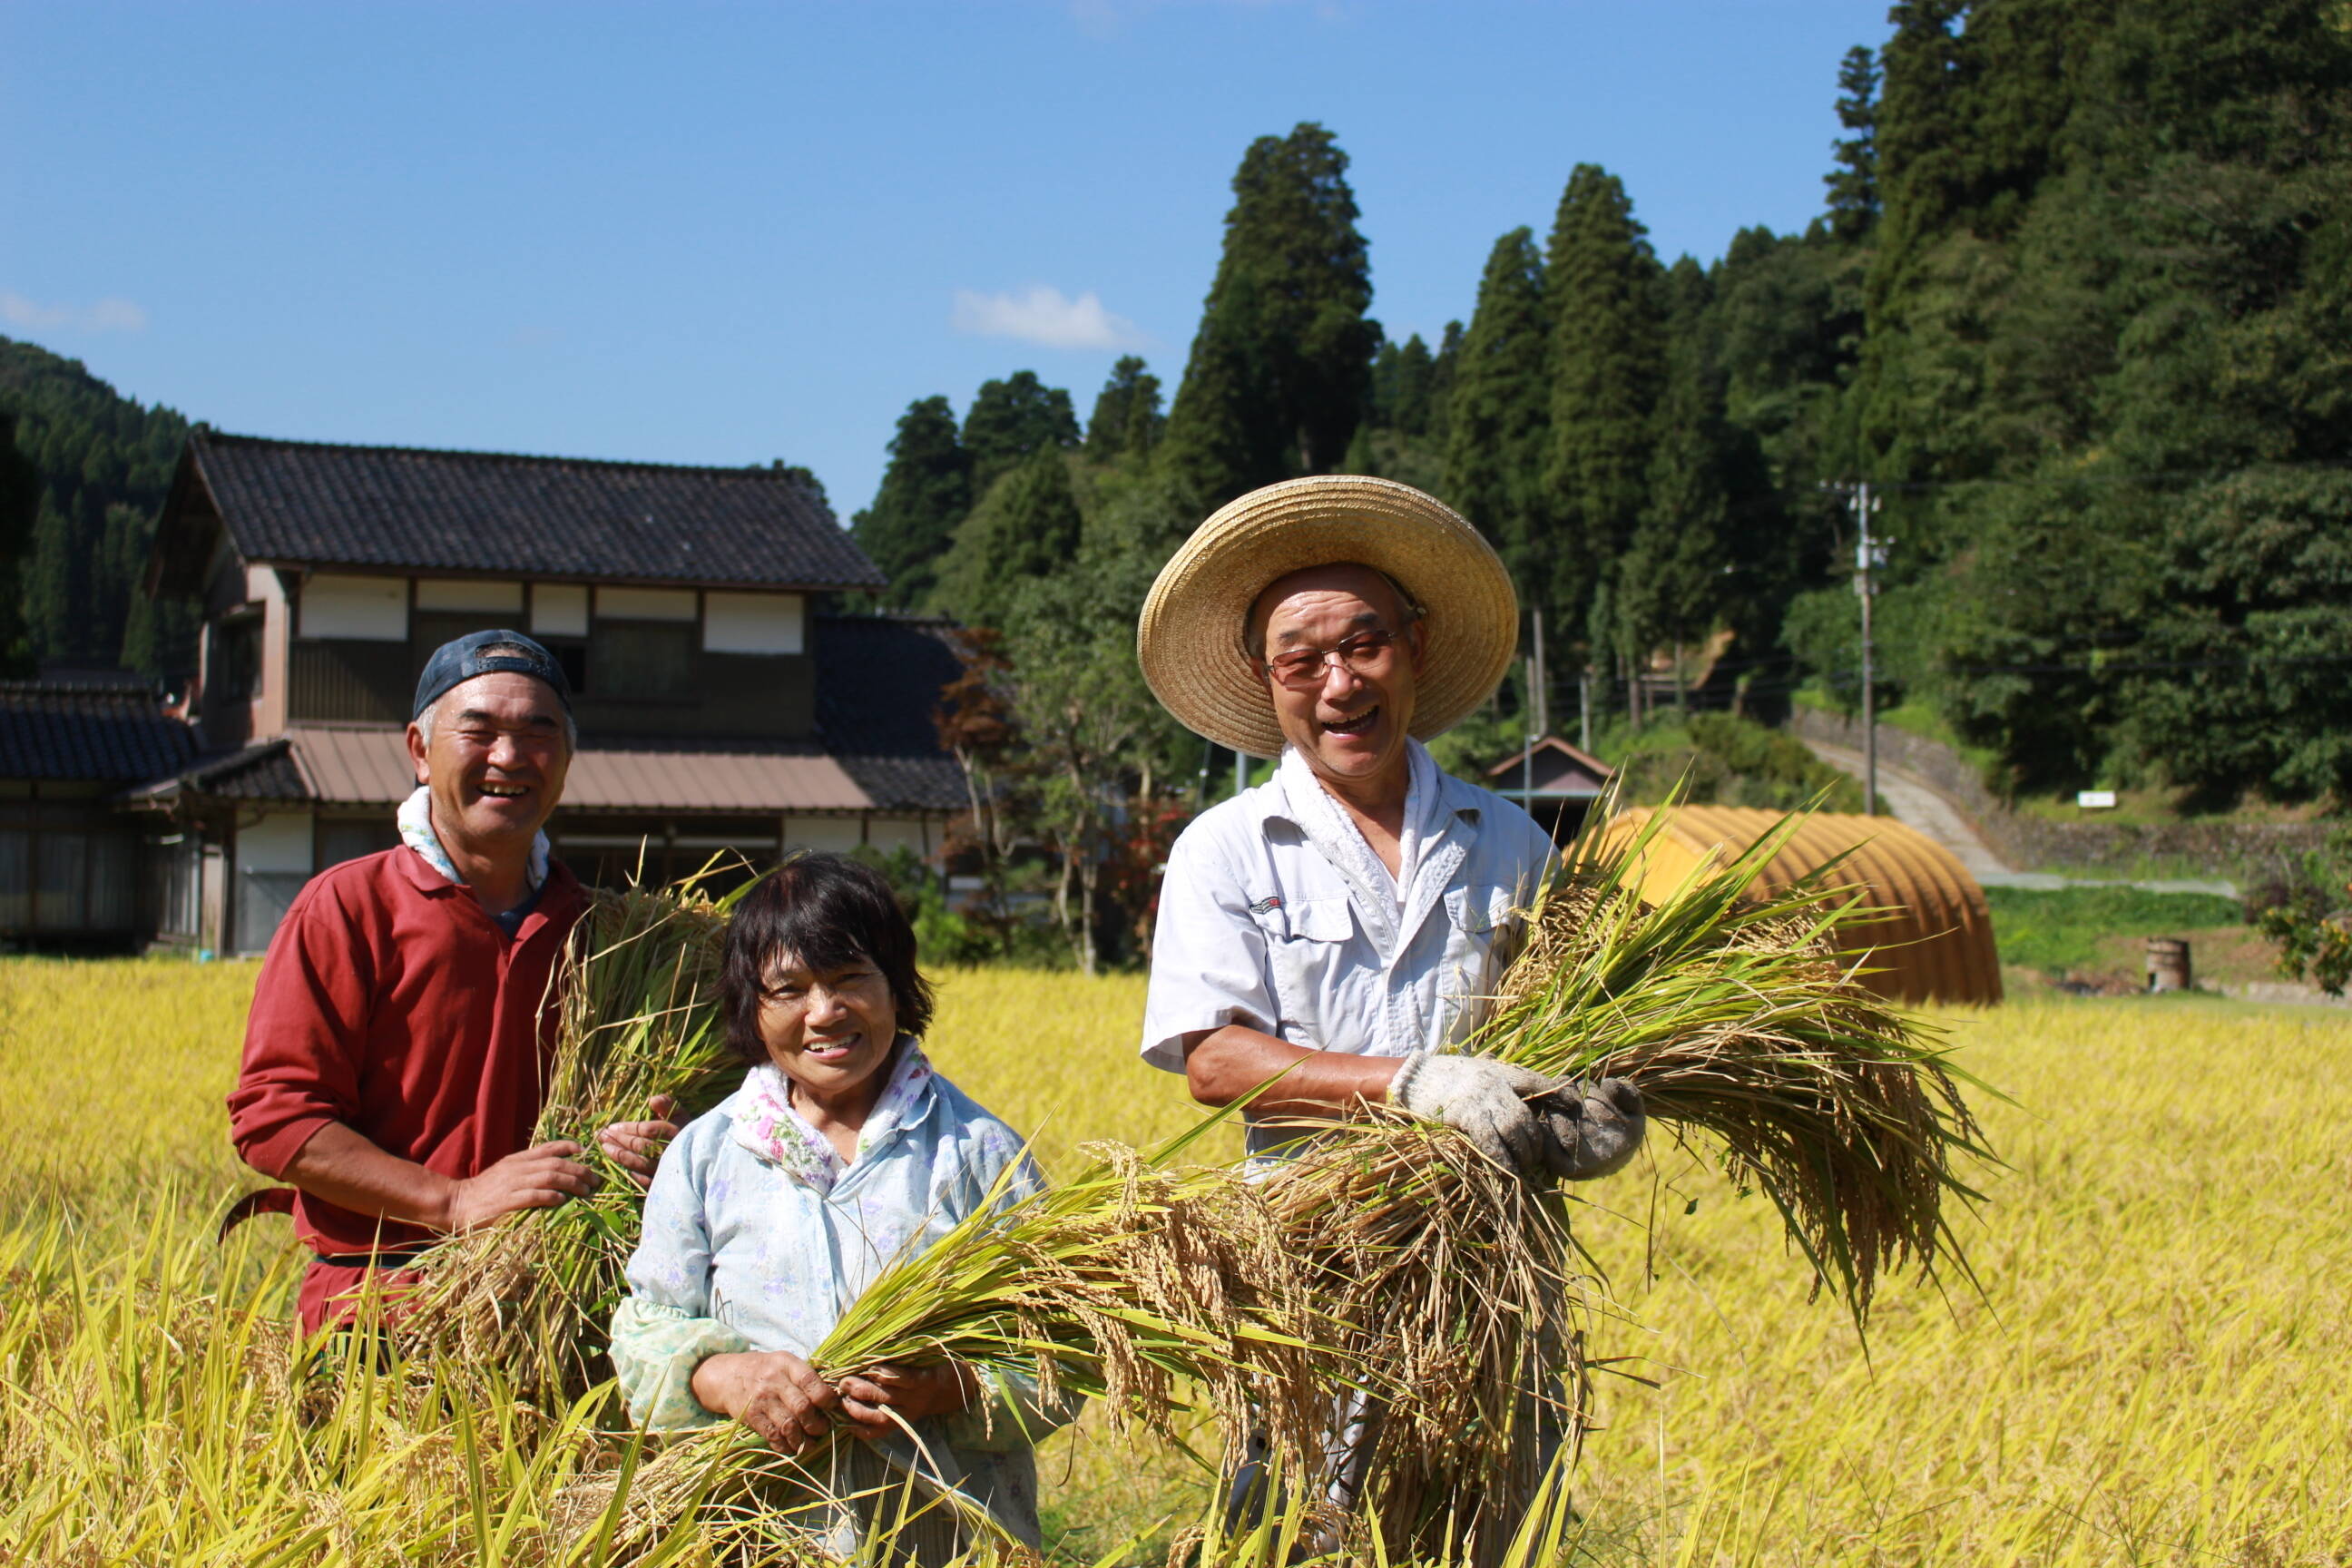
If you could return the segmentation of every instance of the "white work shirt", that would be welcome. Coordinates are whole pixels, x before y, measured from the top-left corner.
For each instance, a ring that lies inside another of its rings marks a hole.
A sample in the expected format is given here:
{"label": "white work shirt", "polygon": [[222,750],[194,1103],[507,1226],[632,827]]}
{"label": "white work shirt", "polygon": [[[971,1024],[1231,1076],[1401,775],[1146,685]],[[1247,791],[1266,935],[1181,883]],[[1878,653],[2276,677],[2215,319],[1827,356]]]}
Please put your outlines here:
{"label": "white work shirt", "polygon": [[[1384,1057],[1449,1048],[1479,1022],[1494,984],[1495,942],[1531,896],[1554,851],[1549,837],[1519,806],[1439,770],[1419,742],[1408,742],[1411,773],[1398,874],[1393,879],[1295,750],[1286,751],[1273,779],[1202,814],[1172,847],[1161,890],[1140,1054],[1155,1067],[1183,1070],[1182,1036],[1237,1023],[1305,1047]],[[1249,1119],[1248,1147],[1255,1155],[1283,1141],[1280,1131]]]}

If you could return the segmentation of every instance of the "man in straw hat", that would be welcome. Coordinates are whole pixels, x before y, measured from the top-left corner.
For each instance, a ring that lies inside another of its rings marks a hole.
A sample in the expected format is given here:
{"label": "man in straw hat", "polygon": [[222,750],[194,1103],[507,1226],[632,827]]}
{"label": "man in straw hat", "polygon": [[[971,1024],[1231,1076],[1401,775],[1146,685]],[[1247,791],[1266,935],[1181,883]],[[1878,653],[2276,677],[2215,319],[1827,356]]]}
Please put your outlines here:
{"label": "man in straw hat", "polygon": [[[1270,1084],[1244,1110],[1247,1146],[1263,1162],[1290,1135],[1285,1119],[1328,1119],[1383,1102],[1459,1129],[1488,1157],[1532,1179],[1603,1176],[1633,1158],[1645,1126],[1638,1090],[1625,1082],[1561,1083],[1501,1061],[1452,1053],[1493,987],[1496,945],[1550,861],[1552,844],[1521,807],[1439,771],[1423,744],[1486,701],[1515,653],[1517,599],[1503,563],[1466,521],[1433,498],[1393,481],[1336,476],[1289,480],[1239,498],[1206,521],[1160,572],[1139,618],[1138,656],[1155,695],[1188,728],[1240,753],[1280,757],[1273,779],[1202,814],[1173,846],[1162,887],[1141,1053],[1149,1063],[1184,1074],[1197,1100],[1222,1107]],[[1360,1496],[1376,1445],[1380,1411],[1358,1395],[1335,1401],[1324,1498],[1344,1512]],[[1232,1485],[1227,1523],[1268,1502],[1261,1443]]]}
{"label": "man in straw hat", "polygon": [[1162,887],[1142,1046],[1146,1061],[1184,1074],[1198,1101],[1224,1106],[1280,1078],[1244,1109],[1248,1150],[1262,1157],[1285,1140],[1285,1117],[1328,1118],[1381,1102],[1459,1128],[1489,1157],[1530,1177],[1591,1178],[1613,1172],[1632,1158],[1644,1129],[1639,1093],[1630,1083],[1562,1084],[1504,1062],[1451,1053],[1492,988],[1495,949],[1551,858],[1550,840],[1519,806],[1440,771],[1423,744],[1486,701],[1516,651],[1517,598],[1501,560],[1464,519],[1418,489],[1376,479],[1325,475],[1268,486],[1228,503],[1198,529],[1158,574],[1139,622],[1139,658],[1154,694],[1188,728],[1238,752],[1281,758],[1272,780],[1202,814],[1173,846]]}

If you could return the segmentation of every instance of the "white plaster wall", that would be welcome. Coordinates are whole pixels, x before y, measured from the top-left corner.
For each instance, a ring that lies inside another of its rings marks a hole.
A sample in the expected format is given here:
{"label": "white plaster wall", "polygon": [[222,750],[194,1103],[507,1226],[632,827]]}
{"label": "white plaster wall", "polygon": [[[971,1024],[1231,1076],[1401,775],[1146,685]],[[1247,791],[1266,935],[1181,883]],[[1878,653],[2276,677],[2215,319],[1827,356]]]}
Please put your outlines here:
{"label": "white plaster wall", "polygon": [[379,641],[405,641],[408,636],[408,584],[404,578],[320,573],[303,581],[300,597],[300,636]]}
{"label": "white plaster wall", "polygon": [[785,849],[801,848],[824,851],[845,852],[861,844],[861,825],[855,816],[787,818],[784,835]]}
{"label": "white plaster wall", "polygon": [[795,655],[804,650],[804,610],[803,595],[793,594],[713,592],[704,595],[704,648],[710,652],[762,655]]}
{"label": "white plaster wall", "polygon": [[281,733],[286,726],[291,626],[290,607],[282,578],[273,567],[247,567],[248,601],[257,601],[263,605],[258,683],[252,700],[251,734],[257,740]]}
{"label": "white plaster wall", "polygon": [[584,584],[534,584],[530,591],[532,632],[539,636],[586,637],[589,626],[589,590]]}
{"label": "white plaster wall", "polygon": [[867,843],[881,853],[888,854],[903,847],[920,857],[929,858],[925,825],[921,819],[875,816],[866,819]]}
{"label": "white plaster wall", "polygon": [[311,813],[306,811],[271,813],[250,824],[239,822],[235,847],[237,871],[310,874],[312,870],[313,832]]}
{"label": "white plaster wall", "polygon": [[309,812],[281,812],[238,823],[233,851],[231,944],[239,954],[264,952],[281,918],[312,871],[312,817]]}

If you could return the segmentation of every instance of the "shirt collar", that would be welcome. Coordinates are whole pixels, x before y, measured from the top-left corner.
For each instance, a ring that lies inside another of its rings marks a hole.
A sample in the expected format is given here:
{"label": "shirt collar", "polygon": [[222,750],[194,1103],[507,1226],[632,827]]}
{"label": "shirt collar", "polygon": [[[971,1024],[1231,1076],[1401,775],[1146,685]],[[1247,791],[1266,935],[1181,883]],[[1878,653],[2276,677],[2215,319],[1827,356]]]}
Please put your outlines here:
{"label": "shirt collar", "polygon": [[[731,1113],[731,1137],[740,1147],[824,1196],[828,1195],[850,1167],[825,1138],[792,1106],[788,1080],[773,1063],[761,1063],[750,1071]],[[898,1041],[887,1081],[857,1136],[856,1159],[860,1162],[929,1113],[935,1073],[916,1038],[902,1035]]]}
{"label": "shirt collar", "polygon": [[[432,826],[429,786],[420,785],[401,804],[396,816],[402,841],[447,882],[459,886],[466,886]],[[543,830],[535,836],[526,868],[527,887],[536,894],[547,879],[551,847]]]}

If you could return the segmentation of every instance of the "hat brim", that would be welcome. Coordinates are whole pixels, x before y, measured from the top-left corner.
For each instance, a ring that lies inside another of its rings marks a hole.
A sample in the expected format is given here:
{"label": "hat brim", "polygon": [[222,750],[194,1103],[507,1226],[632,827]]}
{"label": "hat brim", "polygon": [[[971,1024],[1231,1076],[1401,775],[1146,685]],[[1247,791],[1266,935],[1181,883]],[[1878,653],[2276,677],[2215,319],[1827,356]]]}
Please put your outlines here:
{"label": "hat brim", "polygon": [[1285,745],[1264,677],[1253,668],[1244,640],[1246,618],[1258,595],[1276,579],[1307,567],[1348,562],[1371,567],[1393,578],[1423,606],[1424,647],[1410,733],[1425,741],[1451,728],[1488,699],[1516,654],[1518,608],[1510,578],[1499,557],[1467,521],[1433,497],[1395,481],[1352,476],[1316,476],[1267,486],[1228,503],[1200,525],[1160,571],[1145,602],[1138,627],[1138,658],[1154,696],[1187,728],[1221,746],[1261,758],[1277,755]]}

